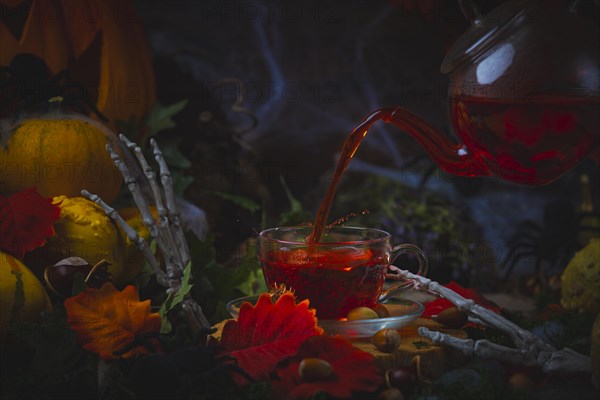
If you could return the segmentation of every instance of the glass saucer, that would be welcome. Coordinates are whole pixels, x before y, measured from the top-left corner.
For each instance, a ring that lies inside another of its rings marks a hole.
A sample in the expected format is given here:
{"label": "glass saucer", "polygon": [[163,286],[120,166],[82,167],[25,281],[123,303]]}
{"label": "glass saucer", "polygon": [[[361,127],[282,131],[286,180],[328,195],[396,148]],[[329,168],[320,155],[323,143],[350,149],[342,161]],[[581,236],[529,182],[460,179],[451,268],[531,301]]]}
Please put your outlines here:
{"label": "glass saucer", "polygon": [[[339,334],[349,338],[363,338],[372,336],[378,331],[386,328],[393,329],[397,329],[415,320],[421,315],[424,310],[424,305],[418,302],[406,299],[398,298],[391,298],[384,303],[391,315],[391,317],[372,319],[348,321],[344,319],[331,320],[319,319],[317,324],[323,328],[326,334],[331,335]],[[260,296],[248,296],[232,300],[227,304],[226,308],[233,318],[237,318],[240,306],[247,301],[254,305]]]}

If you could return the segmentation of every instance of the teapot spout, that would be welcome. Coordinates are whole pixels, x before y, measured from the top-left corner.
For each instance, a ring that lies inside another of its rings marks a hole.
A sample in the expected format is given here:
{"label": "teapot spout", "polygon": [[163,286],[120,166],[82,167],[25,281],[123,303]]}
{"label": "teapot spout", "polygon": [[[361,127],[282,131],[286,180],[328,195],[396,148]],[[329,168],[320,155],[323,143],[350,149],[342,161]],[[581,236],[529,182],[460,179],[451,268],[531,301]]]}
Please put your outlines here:
{"label": "teapot spout", "polygon": [[490,176],[492,173],[485,163],[476,154],[470,153],[467,147],[463,144],[458,144],[453,142],[444,135],[440,133],[416,115],[401,107],[387,109],[381,114],[385,115],[382,120],[395,125],[406,132],[418,142],[428,154],[433,161],[445,171],[455,175],[469,177]]}

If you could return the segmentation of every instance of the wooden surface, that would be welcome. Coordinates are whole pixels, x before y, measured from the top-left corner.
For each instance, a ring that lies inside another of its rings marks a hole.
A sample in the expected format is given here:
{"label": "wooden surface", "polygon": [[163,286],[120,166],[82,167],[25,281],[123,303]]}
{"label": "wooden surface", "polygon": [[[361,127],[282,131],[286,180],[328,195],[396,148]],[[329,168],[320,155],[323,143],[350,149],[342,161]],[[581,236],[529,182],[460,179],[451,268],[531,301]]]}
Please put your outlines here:
{"label": "wooden surface", "polygon": [[410,324],[405,326],[398,330],[402,338],[402,341],[398,349],[392,353],[385,353],[378,350],[371,342],[369,338],[357,340],[353,340],[354,345],[362,350],[370,353],[375,357],[378,367],[383,371],[393,368],[409,366],[413,363],[414,356],[419,356],[421,365],[422,373],[428,378],[435,378],[441,375],[452,366],[460,364],[463,359],[462,354],[454,350],[434,344],[429,340],[420,336],[417,332],[418,327],[424,326],[432,330],[438,330],[459,338],[467,338],[466,332],[462,330],[450,329],[445,328],[441,325],[429,319],[420,318]]}

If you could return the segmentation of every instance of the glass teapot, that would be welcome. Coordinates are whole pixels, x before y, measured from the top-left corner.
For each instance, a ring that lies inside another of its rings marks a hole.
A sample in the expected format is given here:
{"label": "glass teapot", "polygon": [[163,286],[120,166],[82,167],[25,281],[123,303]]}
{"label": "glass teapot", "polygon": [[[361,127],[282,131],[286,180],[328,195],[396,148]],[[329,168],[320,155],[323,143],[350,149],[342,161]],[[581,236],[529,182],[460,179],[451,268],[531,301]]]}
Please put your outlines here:
{"label": "glass teapot", "polygon": [[600,110],[599,35],[597,22],[576,14],[576,0],[568,8],[558,9],[543,2],[530,1],[507,1],[483,17],[472,7],[461,1],[461,6],[472,22],[471,28],[456,41],[443,61],[441,71],[450,76],[449,99],[451,120],[456,134],[462,143],[456,144],[404,108],[382,109],[383,119],[400,127],[418,141],[441,168],[451,173],[463,176],[482,176],[493,175],[509,181],[530,185],[544,185],[555,180],[587,156],[600,160]]}

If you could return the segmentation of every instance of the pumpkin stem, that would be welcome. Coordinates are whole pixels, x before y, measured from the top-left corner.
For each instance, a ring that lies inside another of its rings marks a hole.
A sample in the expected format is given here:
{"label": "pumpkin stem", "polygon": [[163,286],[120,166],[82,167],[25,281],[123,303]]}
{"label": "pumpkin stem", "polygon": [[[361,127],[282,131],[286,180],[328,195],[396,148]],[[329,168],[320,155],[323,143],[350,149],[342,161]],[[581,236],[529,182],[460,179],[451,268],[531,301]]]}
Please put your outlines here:
{"label": "pumpkin stem", "polygon": [[[48,99],[48,103],[50,103],[49,112],[55,114],[59,114],[62,110],[62,106],[64,101],[65,103],[65,98],[61,96],[55,96]],[[87,99],[82,102],[88,107],[89,111],[93,112],[98,118],[104,122],[107,122],[108,120],[97,108],[96,106]]]}
{"label": "pumpkin stem", "polygon": [[58,114],[62,111],[62,107],[61,106],[64,99],[62,96],[56,96],[48,99],[48,103],[50,103],[49,110],[50,114]]}

